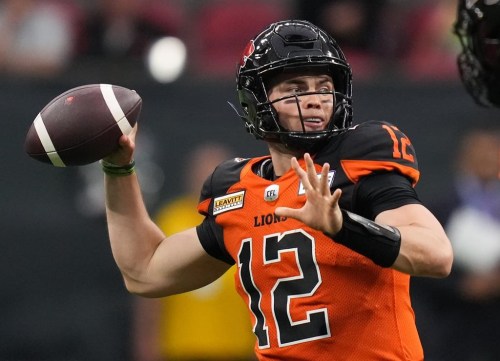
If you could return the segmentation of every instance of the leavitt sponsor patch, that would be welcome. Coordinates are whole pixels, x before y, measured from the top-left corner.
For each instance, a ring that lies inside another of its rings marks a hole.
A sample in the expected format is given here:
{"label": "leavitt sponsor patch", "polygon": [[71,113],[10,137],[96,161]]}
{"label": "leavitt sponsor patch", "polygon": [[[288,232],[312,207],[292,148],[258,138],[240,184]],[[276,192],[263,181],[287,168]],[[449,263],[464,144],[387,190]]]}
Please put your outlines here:
{"label": "leavitt sponsor patch", "polygon": [[241,208],[243,207],[245,190],[238,192],[232,193],[224,196],[215,198],[213,206],[213,215],[215,215],[232,210]]}

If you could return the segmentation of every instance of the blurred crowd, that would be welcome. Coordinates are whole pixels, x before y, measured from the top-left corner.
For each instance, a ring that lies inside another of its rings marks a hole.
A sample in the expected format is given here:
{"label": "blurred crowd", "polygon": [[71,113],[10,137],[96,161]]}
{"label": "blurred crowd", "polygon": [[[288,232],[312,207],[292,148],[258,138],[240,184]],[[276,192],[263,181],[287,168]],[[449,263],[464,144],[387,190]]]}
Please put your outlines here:
{"label": "blurred crowd", "polygon": [[476,127],[463,134],[456,149],[455,170],[448,190],[429,204],[434,213],[443,225],[452,243],[454,250],[454,263],[451,275],[447,278],[441,280],[418,278],[412,279],[412,295],[417,323],[428,361],[491,361],[498,360],[500,353],[498,338],[500,334],[500,141],[499,127],[480,128]]}
{"label": "blurred crowd", "polygon": [[[147,67],[146,57],[154,42],[160,38],[170,36],[180,39],[186,46],[186,66],[182,68],[184,75],[210,78],[233,77],[237,61],[246,42],[271,21],[289,18],[299,18],[309,20],[326,29],[336,38],[345,52],[354,72],[355,80],[366,80],[397,75],[416,81],[456,79],[455,59],[458,52],[458,41],[450,30],[456,15],[456,0],[319,0],[312,2],[304,0],[214,0],[207,1],[175,0],[1,0],[0,8],[0,72],[20,76],[50,77],[60,75],[69,76],[92,69],[96,74],[117,71],[120,64],[127,65],[139,73]],[[163,53],[161,57],[166,62],[177,55],[175,48]]]}
{"label": "blurred crowd", "polygon": [[[460,44],[451,30],[456,17],[457,0],[81,0],[0,0],[0,76],[33,79],[57,78],[108,81],[113,74],[123,80],[136,75],[149,80],[148,56],[157,40],[166,37],[176,37],[185,45],[186,63],[181,75],[198,79],[226,79],[234,82],[235,69],[246,42],[271,21],[289,18],[310,20],[331,33],[344,51],[353,70],[355,82],[399,78],[412,82],[459,81],[456,60]],[[229,292],[222,283],[189,295],[160,301],[130,300],[112,263],[108,253],[91,260],[104,246],[100,239],[89,245],[92,236],[83,232],[81,246],[71,252],[95,266],[93,270],[77,264],[88,279],[88,285],[72,286],[90,293],[83,296],[74,291],[71,300],[55,294],[58,318],[64,329],[57,327],[57,318],[50,326],[53,331],[40,338],[46,327],[25,327],[53,317],[51,313],[31,312],[20,320],[14,312],[3,326],[19,325],[13,334],[23,336],[22,342],[0,337],[0,360],[77,360],[95,361],[118,359],[140,361],[181,360],[180,353],[189,356],[191,361],[204,351],[204,360],[211,359],[206,351],[193,347],[187,336],[211,343],[212,359],[220,361],[219,349],[233,360],[252,360],[251,349],[253,342],[248,333],[238,331],[240,304],[225,304],[218,309],[213,306],[223,292]],[[500,230],[499,129],[474,130],[464,135],[456,153],[456,174],[450,174],[450,194],[445,194],[430,205],[448,232],[456,250],[456,260],[452,276],[445,280],[415,279],[412,284],[412,296],[427,361],[496,360],[500,352],[498,339],[500,332]],[[166,233],[174,232],[173,227],[187,226],[183,222],[197,222],[199,215],[193,211],[199,184],[193,185],[185,180],[185,193],[173,202],[165,203],[156,216]],[[77,177],[86,183],[78,197],[86,216],[93,216],[97,226],[103,228],[101,193],[94,200],[87,191],[102,183],[100,169],[93,175],[86,169]],[[187,155],[186,164],[196,164],[201,159],[206,167],[231,151],[216,147],[217,152],[202,148],[202,156]],[[229,329],[240,344],[233,342],[232,347],[213,340],[226,338],[217,327]],[[202,312],[207,321],[193,333],[185,317],[200,317]],[[182,51],[181,47],[171,47],[161,54],[160,60],[168,62]],[[63,318],[74,314],[82,328],[68,331],[70,322]],[[44,346],[47,356],[29,349],[31,339]],[[201,181],[206,175],[186,175],[186,179]],[[39,309],[54,302],[47,295]],[[100,288],[91,282],[95,279],[108,282]],[[225,323],[216,324],[210,317],[232,323],[229,328]],[[85,308],[93,310],[94,318],[88,318]],[[90,342],[68,342],[79,337]],[[79,214],[74,221],[87,224]],[[173,335],[172,328],[186,333]],[[67,228],[82,228],[81,223]],[[187,315],[189,307],[197,311]],[[74,248],[68,243],[66,253]],[[165,223],[171,217],[174,225]],[[98,263],[107,265],[100,270]]]}

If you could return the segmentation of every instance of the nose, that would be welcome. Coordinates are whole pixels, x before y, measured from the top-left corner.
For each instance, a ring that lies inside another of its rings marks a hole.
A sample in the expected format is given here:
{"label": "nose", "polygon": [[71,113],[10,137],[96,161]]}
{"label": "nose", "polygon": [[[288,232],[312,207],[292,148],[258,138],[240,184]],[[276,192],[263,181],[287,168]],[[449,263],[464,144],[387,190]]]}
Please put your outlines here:
{"label": "nose", "polygon": [[312,94],[307,94],[302,96],[302,102],[304,107],[307,108],[320,108],[322,103],[323,101],[325,101],[320,98],[325,96],[321,96],[320,94],[314,93]]}
{"label": "nose", "polygon": [[334,106],[335,102],[333,94],[329,93],[309,93],[311,94],[306,94],[300,97],[300,101],[304,109],[318,109],[322,107],[326,109],[330,108]]}

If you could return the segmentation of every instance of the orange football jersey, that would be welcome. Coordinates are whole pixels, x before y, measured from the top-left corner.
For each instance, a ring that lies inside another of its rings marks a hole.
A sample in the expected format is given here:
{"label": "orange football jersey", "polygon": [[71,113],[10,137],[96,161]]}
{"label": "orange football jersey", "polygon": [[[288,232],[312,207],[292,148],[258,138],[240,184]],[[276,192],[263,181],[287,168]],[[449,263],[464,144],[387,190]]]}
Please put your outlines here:
{"label": "orange football jersey", "polygon": [[[213,236],[199,238],[207,252],[229,263],[236,263],[235,283],[237,291],[247,304],[256,338],[255,350],[259,360],[315,361],[350,360],[423,360],[423,354],[409,297],[409,276],[388,268],[379,267],[369,259],[335,242],[324,234],[293,219],[275,216],[274,211],[277,206],[300,208],[307,201],[300,181],[292,169],[277,179],[270,180],[257,175],[255,171],[267,157],[250,159],[238,159],[226,162],[219,166],[205,184],[198,210],[213,222]],[[414,184],[418,181],[419,173],[414,150],[408,138],[394,126],[380,122],[366,122],[337,136],[314,157],[318,174],[324,161],[330,164],[329,180],[331,189],[342,188],[341,207],[353,211],[356,184],[362,177],[378,172],[395,172],[409,179]],[[403,205],[390,202],[388,208]],[[301,167],[305,167],[304,161],[300,160]]]}

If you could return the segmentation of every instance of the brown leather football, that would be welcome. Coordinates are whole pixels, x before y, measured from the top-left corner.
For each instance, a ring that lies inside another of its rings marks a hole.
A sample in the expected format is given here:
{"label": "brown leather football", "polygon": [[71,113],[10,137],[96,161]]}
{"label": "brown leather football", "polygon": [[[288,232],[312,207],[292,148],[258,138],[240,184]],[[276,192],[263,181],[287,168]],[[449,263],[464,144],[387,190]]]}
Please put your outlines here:
{"label": "brown leather football", "polygon": [[71,89],[61,94],[48,103],[35,118],[26,136],[25,143],[25,150],[29,156],[39,161],[59,167],[84,165],[100,160],[118,148],[118,141],[122,134],[129,134],[139,118],[143,101],[136,91],[119,86],[108,84],[88,84]]}

